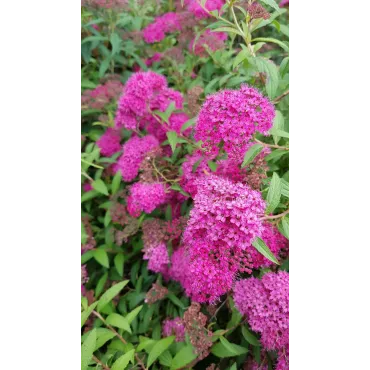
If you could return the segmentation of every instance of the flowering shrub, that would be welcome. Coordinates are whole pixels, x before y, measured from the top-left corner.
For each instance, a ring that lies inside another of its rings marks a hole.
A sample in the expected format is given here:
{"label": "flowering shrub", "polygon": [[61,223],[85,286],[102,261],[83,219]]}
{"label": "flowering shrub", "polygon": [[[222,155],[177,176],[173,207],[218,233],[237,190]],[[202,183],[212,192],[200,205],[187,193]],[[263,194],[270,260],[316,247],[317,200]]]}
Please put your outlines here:
{"label": "flowering shrub", "polygon": [[262,369],[285,370],[289,368],[289,151],[288,99],[289,89],[288,0],[278,4],[273,0],[172,0],[164,3],[154,0],[83,0],[82,5],[82,85],[81,109],[82,121],[82,156],[81,275],[82,369]]}

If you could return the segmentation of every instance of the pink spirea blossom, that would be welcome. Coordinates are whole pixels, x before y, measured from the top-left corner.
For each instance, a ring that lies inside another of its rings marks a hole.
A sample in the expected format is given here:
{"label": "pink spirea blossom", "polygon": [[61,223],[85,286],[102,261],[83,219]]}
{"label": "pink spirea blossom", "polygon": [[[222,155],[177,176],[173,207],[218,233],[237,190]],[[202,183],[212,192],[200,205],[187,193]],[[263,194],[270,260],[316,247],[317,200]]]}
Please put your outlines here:
{"label": "pink spirea blossom", "polygon": [[164,337],[166,337],[174,335],[176,336],[176,342],[183,342],[185,339],[185,326],[183,320],[179,317],[177,317],[171,320],[169,319],[164,320],[162,324],[162,332]]}
{"label": "pink spirea blossom", "polygon": [[108,128],[106,132],[102,135],[96,143],[97,145],[100,149],[100,153],[104,156],[105,156],[109,157],[118,152],[122,149],[120,144],[121,138],[119,131],[112,128]]}
{"label": "pink spirea blossom", "polygon": [[148,26],[144,28],[143,33],[143,37],[146,43],[154,43],[162,41],[165,37],[166,33],[170,33],[182,30],[180,20],[177,14],[172,12],[168,12],[156,18],[153,23],[149,24]]}
{"label": "pink spirea blossom", "polygon": [[123,93],[119,101],[115,121],[116,128],[124,127],[129,130],[138,129],[147,129],[149,131],[155,132],[160,124],[153,116],[151,112],[155,110],[166,111],[171,102],[175,102],[175,109],[182,109],[183,105],[183,98],[181,93],[172,89],[167,86],[167,82],[165,77],[152,71],[134,73],[127,82],[124,88]]}
{"label": "pink spirea blossom", "polygon": [[166,278],[168,274],[168,265],[170,261],[168,253],[166,246],[166,244],[162,242],[157,247],[153,248],[149,256],[148,255],[144,255],[143,259],[149,260],[148,265],[148,269],[152,271],[158,273],[162,273]]}
{"label": "pink spirea blossom", "polygon": [[118,99],[122,91],[123,87],[122,83],[116,78],[107,81],[103,84],[99,85],[93,90],[88,89],[83,92],[81,99],[81,104],[82,110],[89,109],[103,109],[105,106]]}
{"label": "pink spirea blossom", "polygon": [[169,277],[173,280],[178,282],[186,289],[189,279],[188,256],[184,246],[180,246],[180,247],[176,249],[173,253],[171,257],[171,265],[169,269]]}
{"label": "pink spirea blossom", "polygon": [[234,183],[230,180],[213,175],[202,177],[197,181],[198,191],[194,199],[194,207],[191,211],[189,220],[184,235],[184,243],[191,246],[195,240],[202,240],[211,243],[218,241],[222,241],[230,247],[237,245],[243,250],[251,247],[251,243],[257,236],[261,237],[263,230],[263,226],[260,217],[264,215],[266,205],[262,197],[260,192],[253,190],[247,185],[240,183]]}
{"label": "pink spirea blossom", "polygon": [[289,342],[289,274],[283,270],[276,273],[271,272],[264,275],[262,279],[252,278],[241,280],[235,284],[234,293],[234,298],[235,304],[240,313],[245,315],[252,329],[257,332],[261,333],[261,342],[264,348],[268,350],[277,350],[286,352]]}
{"label": "pink spirea blossom", "polygon": [[213,153],[218,152],[221,142],[225,143],[223,147],[229,157],[241,162],[254,133],[259,132],[266,135],[272,126],[275,113],[274,105],[256,89],[243,84],[240,90],[223,90],[207,97],[200,111],[195,129],[195,138],[197,141],[202,140],[204,148]]}
{"label": "pink spirea blossom", "polygon": [[197,193],[197,179],[206,175],[206,172],[210,173],[211,171],[204,157],[199,153],[195,153],[187,156],[185,161],[182,166],[182,172],[183,172],[181,177],[180,184],[184,190],[190,194],[193,199]]}
{"label": "pink spirea blossom", "polygon": [[148,214],[152,212],[159,206],[166,202],[167,196],[163,183],[143,183],[137,182],[130,187],[130,194],[127,200],[127,208],[129,213],[132,217],[136,217],[143,211]]}
{"label": "pink spirea blossom", "polygon": [[[209,56],[207,52],[204,45],[206,45],[211,51],[215,51],[223,48],[225,45],[224,43],[227,38],[227,33],[221,32],[213,32],[208,29],[204,32],[203,32],[197,40],[195,38],[190,42],[189,46],[189,50],[198,56],[203,57]],[[195,46],[193,45],[196,41]]]}
{"label": "pink spirea blossom", "polygon": [[123,152],[122,156],[118,160],[116,170],[121,172],[124,181],[132,181],[138,174],[139,169],[140,165],[144,158],[146,153],[158,147],[159,147],[159,142],[153,135],[148,135],[141,138],[137,136],[131,137],[123,146]]}
{"label": "pink spirea blossom", "polygon": [[145,60],[145,64],[149,67],[153,65],[153,63],[158,62],[161,60],[162,56],[162,54],[160,53],[155,53],[153,56]]}
{"label": "pink spirea blossom", "polygon": [[[190,11],[194,14],[196,18],[200,19],[209,17],[209,14],[202,8],[197,0],[186,0],[185,4],[186,2],[189,11]],[[224,1],[222,0],[206,0],[205,4],[205,8],[209,11],[216,10],[220,11],[223,5],[224,5]]]}
{"label": "pink spirea blossom", "polygon": [[281,8],[286,6],[289,7],[289,0],[283,0],[279,3],[279,7],[281,7]]}
{"label": "pink spirea blossom", "polygon": [[83,189],[85,192],[89,192],[89,191],[93,190],[93,188],[90,182],[87,182],[83,184]]}

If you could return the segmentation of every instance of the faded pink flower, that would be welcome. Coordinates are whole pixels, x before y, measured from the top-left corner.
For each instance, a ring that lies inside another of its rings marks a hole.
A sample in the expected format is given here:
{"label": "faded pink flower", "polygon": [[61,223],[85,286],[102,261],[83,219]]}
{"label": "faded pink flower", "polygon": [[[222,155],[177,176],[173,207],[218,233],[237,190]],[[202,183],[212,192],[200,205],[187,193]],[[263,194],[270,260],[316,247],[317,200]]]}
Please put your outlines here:
{"label": "faded pink flower", "polygon": [[122,149],[120,144],[121,138],[119,131],[112,128],[108,128],[106,132],[102,135],[96,143],[97,145],[100,149],[100,153],[104,156],[105,156],[109,157],[118,152]]}
{"label": "faded pink flower", "polygon": [[166,337],[174,335],[176,336],[176,342],[181,342],[185,340],[185,328],[183,320],[179,317],[177,317],[171,320],[169,319],[164,320],[162,324],[162,332],[164,337]]}

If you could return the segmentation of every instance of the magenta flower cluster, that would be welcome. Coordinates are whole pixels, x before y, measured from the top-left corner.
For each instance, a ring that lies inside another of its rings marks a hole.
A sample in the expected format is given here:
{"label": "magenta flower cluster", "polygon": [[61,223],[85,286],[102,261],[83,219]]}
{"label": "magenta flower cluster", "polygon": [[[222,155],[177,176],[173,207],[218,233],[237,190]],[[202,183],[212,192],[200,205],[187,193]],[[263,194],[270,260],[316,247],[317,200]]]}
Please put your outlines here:
{"label": "magenta flower cluster", "polygon": [[185,326],[183,320],[179,317],[177,317],[173,319],[167,319],[163,321],[162,326],[162,332],[164,337],[166,337],[174,335],[176,336],[176,342],[183,342],[185,339]]}
{"label": "magenta flower cluster", "polygon": [[208,96],[200,111],[195,129],[195,138],[197,141],[202,140],[204,148],[209,152],[214,154],[219,152],[219,148],[222,142],[224,150],[228,153],[229,157],[241,162],[254,134],[258,132],[265,134],[272,128],[275,111],[274,107],[270,101],[259,93],[259,91],[246,85],[242,85],[241,90],[224,90]]}
{"label": "magenta flower cluster", "polygon": [[138,174],[140,165],[144,158],[146,153],[158,147],[159,147],[159,142],[153,135],[148,135],[143,137],[134,136],[129,139],[123,146],[123,155],[119,158],[116,166],[116,170],[121,172],[124,181],[133,181]]}
{"label": "magenta flower cluster", "polygon": [[129,130],[142,129],[146,129],[149,131],[156,131],[159,124],[152,113],[155,109],[163,112],[167,109],[171,102],[175,102],[175,109],[182,109],[183,105],[183,98],[181,93],[172,89],[167,86],[167,82],[165,77],[152,71],[134,73],[127,82],[124,88],[123,93],[119,101],[115,121],[116,128],[124,127]]}
{"label": "magenta flower cluster", "polygon": [[155,21],[144,28],[143,33],[143,37],[146,43],[154,43],[162,41],[165,37],[167,33],[171,33],[177,31],[181,31],[182,27],[181,26],[180,20],[177,14],[172,12],[169,12],[155,18]]}
{"label": "magenta flower cluster", "polygon": [[121,138],[120,132],[117,130],[112,128],[108,128],[107,130],[100,138],[96,143],[97,145],[100,149],[100,153],[104,156],[105,156],[109,157],[118,152],[122,149],[120,144]]}
{"label": "magenta flower cluster", "polygon": [[276,273],[271,272],[263,275],[262,279],[252,278],[238,281],[235,285],[234,292],[234,300],[237,308],[247,319],[252,330],[261,333],[261,342],[265,349],[278,351],[279,357],[279,369],[288,369],[285,365],[288,361],[289,331],[289,274],[283,270]]}
{"label": "magenta flower cluster", "polygon": [[207,10],[206,12],[201,6],[197,0],[186,0],[185,3],[187,6],[188,10],[194,13],[195,17],[199,19],[206,18],[210,16],[207,12],[208,11],[218,10],[220,12],[223,5],[224,5],[224,1],[222,0],[206,0],[204,8],[205,7]]}
{"label": "magenta flower cluster", "polygon": [[130,187],[130,194],[127,200],[127,207],[129,214],[133,217],[138,217],[141,213],[143,211],[148,214],[154,211],[156,207],[165,203],[167,199],[167,196],[164,184],[162,183],[145,183],[137,182]]}

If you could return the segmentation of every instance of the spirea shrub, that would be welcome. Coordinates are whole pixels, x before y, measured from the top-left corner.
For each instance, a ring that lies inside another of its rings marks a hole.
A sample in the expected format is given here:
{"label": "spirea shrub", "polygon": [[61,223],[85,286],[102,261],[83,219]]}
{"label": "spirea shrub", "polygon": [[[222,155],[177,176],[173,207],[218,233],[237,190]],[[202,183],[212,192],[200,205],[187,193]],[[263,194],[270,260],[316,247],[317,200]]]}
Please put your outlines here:
{"label": "spirea shrub", "polygon": [[289,95],[288,23],[289,1],[264,1],[184,0],[158,1],[84,0],[82,4],[81,183],[81,281],[82,369],[204,369],[287,370],[289,366]]}

